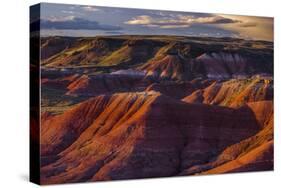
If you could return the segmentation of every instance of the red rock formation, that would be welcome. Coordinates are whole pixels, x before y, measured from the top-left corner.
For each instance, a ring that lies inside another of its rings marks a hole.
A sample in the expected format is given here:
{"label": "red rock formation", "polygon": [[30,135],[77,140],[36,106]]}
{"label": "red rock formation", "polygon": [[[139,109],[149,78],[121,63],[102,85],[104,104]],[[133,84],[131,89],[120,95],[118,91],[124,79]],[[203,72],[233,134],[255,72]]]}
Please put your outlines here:
{"label": "red rock formation", "polygon": [[80,77],[79,76],[78,74],[72,74],[74,75],[64,76],[60,77],[51,79],[52,78],[43,78],[41,79],[41,83],[42,87],[52,88],[55,89],[66,90],[67,86],[71,83],[75,81],[75,80]]}
{"label": "red rock formation", "polygon": [[[42,53],[41,86],[41,128],[35,126],[39,123],[31,118],[31,141],[41,145],[41,183],[45,184],[160,177],[267,170],[273,170],[273,82],[272,78],[273,66],[273,43],[226,38],[225,39],[170,36],[115,36],[110,37],[70,38],[65,37],[43,38],[41,44]],[[40,141],[36,133],[40,130]]]}
{"label": "red rock formation", "polygon": [[273,86],[272,82],[266,82],[266,79],[253,78],[251,79],[234,79],[222,82],[217,81],[213,83],[207,87],[203,89],[199,89],[184,98],[183,101],[190,103],[201,103],[208,104],[225,106],[234,107],[239,107],[243,105],[248,102],[252,102],[266,100],[273,100]]}
{"label": "red rock formation", "polygon": [[147,72],[147,76],[150,76],[163,79],[167,79],[182,80],[184,77],[184,63],[185,63],[181,58],[176,55],[166,55],[166,56],[160,59],[153,60],[145,64],[139,69],[144,70]]}
{"label": "red rock formation", "polygon": [[[182,170],[207,162],[221,151],[227,147],[256,134],[260,129],[259,121],[257,121],[251,108],[232,109],[228,108],[196,104],[189,104],[167,97],[156,92],[144,92],[142,93],[126,93],[95,97],[78,105],[72,109],[42,122],[41,154],[43,159],[52,158],[51,162],[44,163],[41,169],[42,176],[41,180],[43,184],[70,182],[90,181],[168,176],[172,176],[180,174]],[[257,114],[263,111],[264,105],[260,105]]]}
{"label": "red rock formation", "polygon": [[208,80],[194,80],[190,81],[182,81],[178,82],[168,81],[163,81],[159,83],[154,83],[148,86],[145,91],[154,91],[159,92],[163,94],[176,99],[180,99],[186,96],[192,95],[191,94],[196,91],[203,89],[212,84],[214,81]]}
{"label": "red rock formation", "polygon": [[263,101],[251,103],[241,108],[242,109],[249,108],[252,112],[258,123],[259,131],[254,135],[239,142],[232,145],[227,146],[226,148],[210,161],[199,165],[195,165],[182,171],[180,175],[201,174],[228,173],[231,172],[241,172],[254,171],[273,170],[273,105],[271,101]]}
{"label": "red rock formation", "polygon": [[81,76],[77,79],[72,82],[67,86],[67,90],[66,95],[81,96],[94,96],[104,94],[111,94],[115,92],[142,91],[146,86],[150,84],[150,81],[148,80],[143,79],[143,76],[121,75],[115,74],[109,75],[103,74],[105,75],[97,75],[93,76],[83,75]]}
{"label": "red rock formation", "polygon": [[154,83],[147,87],[146,90],[147,91],[156,91],[173,98],[181,99],[183,97],[189,95],[194,91],[200,87],[198,83],[198,85],[192,84],[188,82],[176,83],[166,82],[168,83],[163,82],[165,83]]}

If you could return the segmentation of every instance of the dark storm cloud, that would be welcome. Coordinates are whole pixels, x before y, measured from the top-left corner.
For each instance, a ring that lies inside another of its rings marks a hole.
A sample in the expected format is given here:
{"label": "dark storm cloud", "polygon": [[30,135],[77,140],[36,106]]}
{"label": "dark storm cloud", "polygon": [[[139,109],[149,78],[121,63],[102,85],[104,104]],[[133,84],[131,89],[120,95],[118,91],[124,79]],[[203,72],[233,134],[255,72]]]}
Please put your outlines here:
{"label": "dark storm cloud", "polygon": [[102,24],[96,21],[92,21],[81,18],[75,17],[66,17],[68,18],[60,19],[55,18],[53,19],[45,20],[41,20],[41,29],[47,29],[66,30],[96,30],[113,31],[117,31],[122,29],[121,27],[117,26]]}
{"label": "dark storm cloud", "polygon": [[215,21],[208,23],[211,24],[225,24],[234,23],[238,23],[242,21],[240,21],[227,18],[219,18],[221,19],[213,20]]}

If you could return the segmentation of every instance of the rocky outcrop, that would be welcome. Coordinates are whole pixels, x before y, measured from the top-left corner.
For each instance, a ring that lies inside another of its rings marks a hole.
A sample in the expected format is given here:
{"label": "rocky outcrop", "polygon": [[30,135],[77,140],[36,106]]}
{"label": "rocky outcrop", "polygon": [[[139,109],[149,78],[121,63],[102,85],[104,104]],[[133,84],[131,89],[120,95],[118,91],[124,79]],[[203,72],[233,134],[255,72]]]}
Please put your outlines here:
{"label": "rocky outcrop", "polygon": [[200,63],[202,63],[205,68],[207,78],[217,79],[216,78],[222,79],[225,78],[231,78],[233,74],[238,75],[245,76],[247,75],[245,71],[246,70],[247,62],[248,60],[242,56],[238,54],[224,53],[215,53],[207,54],[205,53],[195,59]]}
{"label": "rocky outcrop", "polygon": [[47,37],[41,39],[41,47],[40,45],[41,51],[41,59],[44,60],[45,60],[51,57],[56,54],[61,52],[70,47],[75,43],[75,39],[74,38],[62,37]]}
{"label": "rocky outcrop", "polygon": [[220,52],[215,52],[211,53],[205,53],[200,56],[196,58],[196,63],[201,64],[204,68],[205,72],[205,76],[208,78],[215,79],[246,78],[255,74],[268,73],[272,71],[272,65],[268,59],[268,61],[257,58],[259,57],[258,53],[256,57],[252,57],[252,55],[248,54],[240,55],[244,53]]}
{"label": "rocky outcrop", "polygon": [[199,89],[195,91],[190,95],[187,96],[182,100],[189,103],[202,103],[206,104],[226,106],[233,107],[239,107],[243,105],[248,102],[260,101],[267,100],[271,100],[273,97],[273,84],[272,79],[262,78],[252,78],[250,79],[235,79],[224,81],[217,81],[213,83],[207,87],[203,89]]}
{"label": "rocky outcrop", "polygon": [[212,83],[214,81],[208,80],[195,80],[191,81],[175,82],[167,81],[163,81],[159,83],[154,83],[150,85],[146,88],[146,91],[156,91],[161,93],[165,95],[176,99],[180,99],[190,95],[194,92],[200,89],[202,89],[206,87]]}
{"label": "rocky outcrop", "polygon": [[159,60],[153,60],[150,62],[149,62],[141,67],[140,70],[144,70],[148,73],[145,74],[149,77],[152,77],[162,79],[182,80],[183,80],[185,76],[184,73],[184,64],[185,62],[177,56],[175,55],[168,55]]}
{"label": "rocky outcrop", "polygon": [[66,95],[79,96],[95,96],[105,94],[111,94],[115,92],[141,91],[142,91],[152,82],[143,78],[145,77],[141,75],[121,74],[106,74],[94,75],[90,76],[83,74],[85,75],[82,75],[77,79],[72,82],[67,86],[67,90]]}

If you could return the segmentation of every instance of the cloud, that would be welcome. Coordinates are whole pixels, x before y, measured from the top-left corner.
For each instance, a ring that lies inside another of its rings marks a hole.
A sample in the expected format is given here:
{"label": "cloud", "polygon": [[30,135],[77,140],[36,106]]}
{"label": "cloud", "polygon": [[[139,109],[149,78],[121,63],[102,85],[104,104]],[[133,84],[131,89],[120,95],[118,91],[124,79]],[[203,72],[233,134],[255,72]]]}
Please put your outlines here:
{"label": "cloud", "polygon": [[150,16],[146,15],[142,15],[136,17],[131,20],[125,22],[125,24],[132,25],[140,25],[150,27],[170,28],[185,27],[189,27],[189,24],[187,23],[185,23],[180,20],[178,20],[170,18],[165,17],[163,18],[153,18]]}
{"label": "cloud", "polygon": [[230,18],[225,18],[221,16],[214,15],[203,17],[186,16],[179,15],[179,20],[186,23],[193,24],[222,24],[235,23],[239,22],[238,20],[228,19]]}
{"label": "cloud", "polygon": [[99,11],[101,10],[93,6],[82,6],[81,8],[85,11],[90,12],[94,12]]}
{"label": "cloud", "polygon": [[69,15],[71,16],[58,16],[60,17],[55,16],[51,16],[44,20],[42,21],[46,21],[47,23],[47,21],[52,22],[62,22],[71,21],[75,19],[76,17],[73,15]]}
{"label": "cloud", "polygon": [[273,19],[268,17],[256,17],[250,16],[230,15],[221,15],[224,17],[232,19],[240,20],[242,22],[235,24],[227,24],[221,25],[221,28],[227,30],[238,33],[240,38],[244,38],[258,40],[262,40],[273,41]]}
{"label": "cloud", "polygon": [[75,14],[75,12],[73,11],[63,10],[60,12],[67,14]]}
{"label": "cloud", "polygon": [[223,16],[211,15],[202,17],[198,17],[189,15],[179,15],[181,14],[172,17],[170,16],[164,16],[156,18],[147,15],[143,15],[135,17],[132,19],[125,22],[125,24],[132,25],[140,25],[150,27],[171,28],[181,28],[190,27],[191,25],[200,24],[222,24],[237,23],[241,21],[222,17]]}
{"label": "cloud", "polygon": [[61,10],[61,14],[62,13],[65,15],[71,15],[81,16],[85,15],[81,12],[83,11],[79,11],[72,9],[74,10]]}
{"label": "cloud", "polygon": [[247,22],[239,24],[240,27],[246,27],[244,28],[251,27],[256,27],[258,24],[254,22]]}
{"label": "cloud", "polygon": [[63,17],[50,17],[49,19],[41,20],[41,29],[48,29],[67,30],[96,30],[113,31],[117,31],[122,29],[121,27],[117,26],[101,24],[100,23],[96,21],[92,21],[81,18],[76,17],[72,15],[71,16]]}
{"label": "cloud", "polygon": [[140,16],[136,16],[138,17],[134,18],[131,20],[125,22],[126,24],[135,25],[146,25],[151,24],[153,20],[152,21],[152,17],[146,15],[142,15]]}

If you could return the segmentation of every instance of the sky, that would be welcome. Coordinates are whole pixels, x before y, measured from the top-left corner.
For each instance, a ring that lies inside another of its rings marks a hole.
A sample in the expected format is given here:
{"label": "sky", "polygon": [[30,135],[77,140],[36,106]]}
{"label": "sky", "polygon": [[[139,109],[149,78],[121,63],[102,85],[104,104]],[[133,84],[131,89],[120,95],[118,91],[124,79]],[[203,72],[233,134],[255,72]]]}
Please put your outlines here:
{"label": "sky", "polygon": [[241,16],[220,14],[202,13],[183,12],[156,10],[119,8],[80,5],[58,4],[53,4],[43,3],[41,6],[41,35],[46,36],[80,36],[121,35],[171,35],[190,36],[213,37],[231,37],[248,39],[253,40],[262,40],[273,41],[273,18],[266,17]]}

